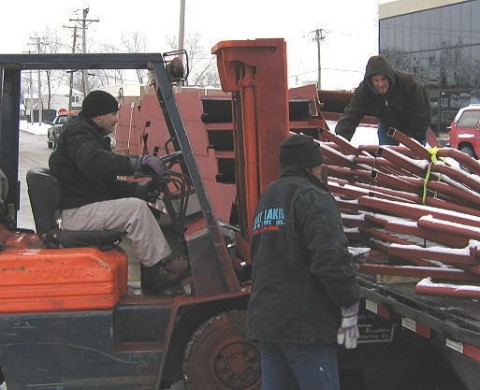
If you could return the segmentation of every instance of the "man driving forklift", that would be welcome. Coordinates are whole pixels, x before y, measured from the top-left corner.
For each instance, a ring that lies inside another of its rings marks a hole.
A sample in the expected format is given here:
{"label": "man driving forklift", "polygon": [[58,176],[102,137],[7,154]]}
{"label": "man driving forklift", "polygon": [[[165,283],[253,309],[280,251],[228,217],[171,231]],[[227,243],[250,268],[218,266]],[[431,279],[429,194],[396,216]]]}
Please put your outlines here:
{"label": "man driving forklift", "polygon": [[50,172],[58,180],[62,195],[59,213],[60,228],[72,230],[115,230],[124,232],[131,241],[135,253],[141,265],[141,285],[143,290],[153,293],[157,293],[180,282],[189,273],[189,263],[187,258],[177,253],[173,253],[157,221],[145,201],[151,183],[138,183],[120,180],[116,176],[127,176],[140,172],[161,176],[165,174],[165,167],[161,159],[153,155],[127,156],[116,154],[112,151],[108,134],[112,133],[118,119],[118,104],[115,98],[107,92],[96,90],[89,93],[84,100],[79,117],[67,124],[61,135],[56,149],[51,155],[49,161]]}

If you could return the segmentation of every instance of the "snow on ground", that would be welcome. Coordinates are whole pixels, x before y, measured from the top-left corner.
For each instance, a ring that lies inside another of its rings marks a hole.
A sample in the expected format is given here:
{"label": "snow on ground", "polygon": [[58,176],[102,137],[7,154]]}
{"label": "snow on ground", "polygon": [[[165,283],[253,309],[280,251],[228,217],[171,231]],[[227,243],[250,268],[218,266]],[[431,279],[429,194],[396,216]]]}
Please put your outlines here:
{"label": "snow on ground", "polygon": [[[355,146],[364,145],[378,145],[377,125],[360,124],[350,142]],[[333,131],[337,123],[337,121],[326,120],[327,124],[329,128]]]}
{"label": "snow on ground", "polygon": [[364,145],[378,145],[377,127],[375,126],[363,125],[359,125],[350,142],[355,146]]}
{"label": "snow on ground", "polygon": [[51,125],[46,123],[29,123],[28,121],[24,120],[20,120],[19,123],[19,127],[20,131],[24,131],[32,134],[39,135],[47,135],[47,129],[52,126]]}

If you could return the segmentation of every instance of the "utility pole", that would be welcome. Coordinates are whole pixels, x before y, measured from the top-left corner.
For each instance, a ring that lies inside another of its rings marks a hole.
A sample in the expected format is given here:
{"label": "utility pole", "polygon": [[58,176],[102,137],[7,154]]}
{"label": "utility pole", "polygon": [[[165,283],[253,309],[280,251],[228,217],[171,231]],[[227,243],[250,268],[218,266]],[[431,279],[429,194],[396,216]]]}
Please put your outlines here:
{"label": "utility pole", "polygon": [[[180,10],[179,29],[179,33],[178,50],[184,50],[184,45],[185,25],[185,12],[186,0],[181,0],[180,3]],[[182,81],[180,85],[184,85],[184,81]],[[179,57],[183,60],[183,56]]]}
{"label": "utility pole", "polygon": [[317,54],[318,68],[317,85],[317,89],[321,90],[321,43],[325,38],[324,31],[325,33],[324,29],[316,29],[312,31],[311,30],[311,34],[314,34],[313,41],[316,41],[317,45]]}
{"label": "utility pole", "polygon": [[[84,54],[87,53],[86,40],[86,30],[89,23],[95,22],[99,22],[99,19],[87,19],[88,11],[89,13],[89,8],[84,8],[82,11],[82,19],[69,19],[70,21],[75,22],[80,24],[82,31],[82,51]],[[88,95],[89,90],[88,81],[88,70],[84,69],[82,73],[83,77],[83,88],[84,96]]]}
{"label": "utility pole", "polygon": [[[75,70],[72,69],[66,73],[70,73],[69,88],[69,90],[68,111],[72,111],[73,88],[74,75]],[[73,33],[72,54],[75,54],[76,50],[77,30],[78,27],[76,25],[72,27],[70,26],[63,26],[66,28],[73,29]]]}
{"label": "utility pole", "polygon": [[33,99],[33,76],[32,71],[30,68],[29,75],[30,79],[29,80],[29,88],[30,112],[30,122],[33,126],[34,121],[34,117],[33,106],[34,106]]}
{"label": "utility pole", "polygon": [[[43,109],[42,92],[41,75],[41,71],[39,68],[38,73],[38,111],[39,113],[38,120],[39,126],[43,121]],[[37,52],[39,55],[42,51],[41,48],[42,42],[43,40],[43,44],[46,45],[46,38],[44,37],[30,37],[30,39],[35,42],[31,44],[35,46],[36,46]],[[33,106],[32,109],[33,111]]]}
{"label": "utility pole", "polygon": [[185,23],[185,10],[186,0],[181,0],[180,5],[180,12],[179,29],[179,33],[178,50],[183,50],[184,48],[184,43]]}
{"label": "utility pole", "polygon": [[[34,122],[33,105],[34,105],[33,98],[33,78],[32,69],[30,69],[29,72],[29,76],[27,82],[28,98],[28,102],[29,103],[25,102],[25,108],[29,107],[30,124],[31,122],[32,126]],[[24,53],[32,54],[31,53],[30,49],[29,51]]]}

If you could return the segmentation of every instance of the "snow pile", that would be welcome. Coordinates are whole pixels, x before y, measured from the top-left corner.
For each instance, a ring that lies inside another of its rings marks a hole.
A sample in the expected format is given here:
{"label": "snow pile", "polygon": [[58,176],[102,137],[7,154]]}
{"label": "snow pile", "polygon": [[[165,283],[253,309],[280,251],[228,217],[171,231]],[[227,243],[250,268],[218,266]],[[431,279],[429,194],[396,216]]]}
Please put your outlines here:
{"label": "snow pile", "polygon": [[24,120],[20,120],[19,123],[19,127],[20,131],[24,131],[32,134],[39,135],[47,135],[48,128],[52,127],[51,126],[50,124],[44,123],[38,124],[40,123],[29,123],[28,121]]}

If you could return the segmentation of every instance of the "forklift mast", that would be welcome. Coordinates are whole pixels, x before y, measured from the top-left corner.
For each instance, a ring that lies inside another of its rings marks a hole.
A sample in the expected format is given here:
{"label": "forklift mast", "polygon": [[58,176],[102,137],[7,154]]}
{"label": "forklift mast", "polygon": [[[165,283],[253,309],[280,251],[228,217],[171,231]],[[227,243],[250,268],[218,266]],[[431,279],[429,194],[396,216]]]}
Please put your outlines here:
{"label": "forklift mast", "polygon": [[279,174],[279,164],[278,155],[279,145],[289,132],[288,92],[287,77],[286,44],[283,39],[255,39],[257,40],[223,41],[213,47],[212,52],[217,55],[217,64],[223,91],[232,93],[234,132],[235,166],[235,175],[237,186],[237,200],[240,231],[236,235],[236,246],[241,258],[245,261],[250,261],[249,245],[255,210],[261,193]]}

